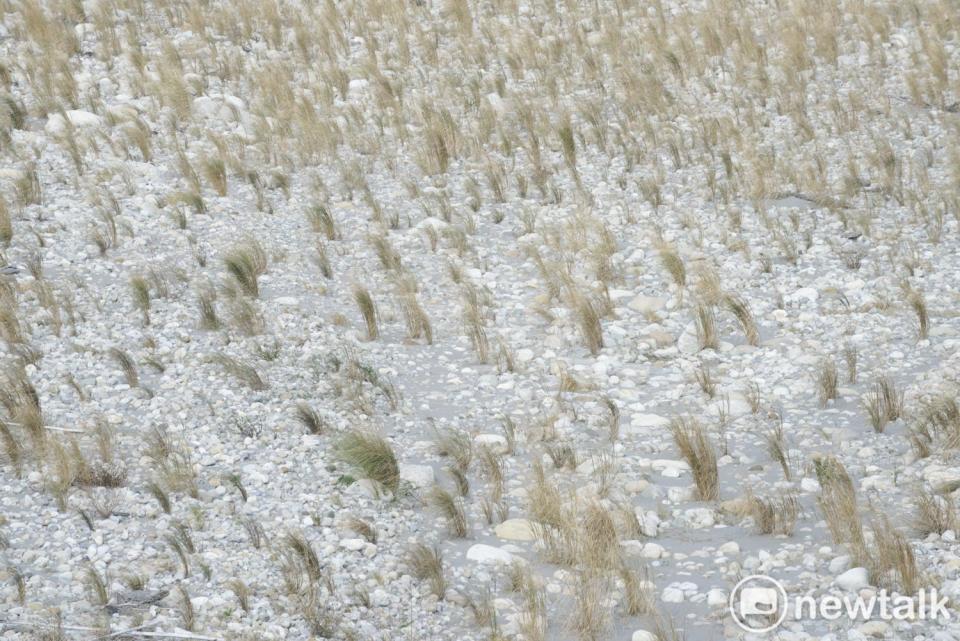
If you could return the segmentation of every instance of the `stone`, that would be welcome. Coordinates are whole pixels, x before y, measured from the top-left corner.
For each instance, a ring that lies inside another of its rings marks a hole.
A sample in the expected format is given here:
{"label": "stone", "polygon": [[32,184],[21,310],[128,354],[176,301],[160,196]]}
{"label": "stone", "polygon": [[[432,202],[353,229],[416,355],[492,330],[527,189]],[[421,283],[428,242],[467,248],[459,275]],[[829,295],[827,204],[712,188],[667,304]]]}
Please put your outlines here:
{"label": "stone", "polygon": [[641,532],[646,536],[651,537],[656,537],[658,533],[658,529],[661,521],[657,513],[651,510],[646,510],[636,509],[635,514],[640,525]]}
{"label": "stone", "polygon": [[532,522],[526,519],[514,518],[502,522],[495,527],[495,533],[498,538],[506,540],[517,541],[532,541],[536,539]]}
{"label": "stone", "polygon": [[663,590],[661,598],[664,603],[682,603],[685,599],[683,590],[673,587],[669,587]]}
{"label": "stone", "polygon": [[831,560],[828,567],[831,574],[836,575],[847,570],[850,566],[851,558],[847,555],[841,555]]}
{"label": "stone", "polygon": [[339,546],[350,551],[360,551],[366,547],[366,541],[358,538],[352,539],[344,539],[339,542]]}
{"label": "stone", "polygon": [[882,638],[885,637],[890,628],[889,624],[881,620],[873,620],[865,623],[859,627],[860,633],[868,637]]}
{"label": "stone", "polygon": [[435,474],[433,468],[428,465],[406,464],[400,464],[399,467],[400,478],[421,489],[431,487],[435,481]]}
{"label": "stone", "polygon": [[506,454],[509,450],[507,439],[504,435],[488,433],[489,434],[479,434],[474,437],[474,443],[478,446],[484,446],[490,449],[493,453],[500,454]]}
{"label": "stone", "polygon": [[491,563],[494,564],[510,564],[513,560],[513,556],[507,551],[497,547],[484,544],[475,544],[469,548],[466,554],[467,559],[483,564]]}
{"label": "stone", "polygon": [[633,632],[631,637],[631,641],[659,641],[657,636],[651,632],[644,630],[637,630]]}
{"label": "stone", "polygon": [[862,567],[856,567],[848,570],[836,577],[835,582],[838,586],[850,592],[855,592],[869,585],[869,577],[867,569]]}
{"label": "stone", "polygon": [[722,545],[718,548],[718,552],[725,556],[738,556],[740,553],[740,548],[739,544],[735,541],[731,541]]}
{"label": "stone", "polygon": [[713,510],[709,508],[695,508],[684,511],[684,518],[692,528],[700,529],[712,527],[716,523],[715,514]]}
{"label": "stone", "polygon": [[677,347],[682,353],[690,355],[695,354],[700,351],[700,343],[696,331],[695,325],[692,321],[685,328],[677,340]]}
{"label": "stone", "polygon": [[63,135],[67,131],[67,120],[76,129],[94,129],[102,127],[103,121],[101,117],[88,111],[78,110],[69,110],[65,112],[66,114],[66,121],[60,113],[51,114],[45,126],[46,133],[55,137]]}
{"label": "stone", "polygon": [[666,304],[666,299],[659,297],[654,297],[642,295],[638,295],[628,303],[628,307],[645,315],[651,314],[663,308]]}

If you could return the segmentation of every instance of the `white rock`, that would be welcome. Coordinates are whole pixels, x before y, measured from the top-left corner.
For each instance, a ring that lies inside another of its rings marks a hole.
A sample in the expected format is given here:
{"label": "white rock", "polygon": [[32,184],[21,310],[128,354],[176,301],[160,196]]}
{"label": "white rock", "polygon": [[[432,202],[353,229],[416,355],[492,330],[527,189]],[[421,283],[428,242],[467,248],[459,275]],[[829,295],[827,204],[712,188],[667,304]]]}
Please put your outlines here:
{"label": "white rock", "polygon": [[530,349],[526,348],[522,348],[516,351],[516,361],[520,363],[527,363],[533,360],[534,356],[534,352]]}
{"label": "white rock", "polygon": [[483,544],[475,544],[469,548],[466,554],[467,559],[483,564],[487,563],[504,564],[510,564],[513,559],[512,554],[500,548]]}
{"label": "white rock", "polygon": [[[100,128],[103,122],[101,117],[88,111],[78,110],[69,110],[65,112],[68,120],[73,127],[79,129],[91,129]],[[63,135],[67,130],[67,123],[63,116],[59,113],[55,113],[50,115],[46,124],[45,130],[48,135],[55,136]]]}
{"label": "white rock", "polygon": [[731,541],[722,545],[718,548],[718,552],[725,556],[738,556],[740,553],[740,548],[739,544],[735,541]]}
{"label": "white rock", "polygon": [[651,314],[664,307],[666,303],[666,299],[658,297],[654,297],[638,295],[629,302],[628,307],[643,314]]}
{"label": "white rock", "polygon": [[658,641],[658,637],[651,632],[644,630],[637,630],[633,632],[631,637],[631,641]]}
{"label": "white rock", "polygon": [[799,289],[785,297],[785,302],[797,304],[802,302],[811,303],[816,303],[819,297],[819,295],[816,289],[808,287],[804,287]]}
{"label": "white rock", "polygon": [[716,523],[715,514],[713,510],[709,508],[695,508],[684,511],[684,518],[691,527],[699,529],[712,527]]}
{"label": "white rock", "polygon": [[435,476],[433,468],[427,465],[407,464],[400,464],[399,467],[400,478],[410,483],[418,488],[425,488],[430,487],[434,484]]}
{"label": "white rock", "polygon": [[710,589],[707,594],[707,605],[714,608],[727,605],[728,601],[728,595],[724,590],[718,589]]}
{"label": "white rock", "polygon": [[838,586],[850,592],[855,592],[864,587],[869,586],[869,577],[867,569],[862,567],[856,567],[848,570],[836,577],[835,581]]}
{"label": "white rock", "polygon": [[881,620],[875,620],[873,621],[868,621],[859,627],[859,632],[865,636],[872,637],[881,638],[885,637],[889,629],[889,624]]}
{"label": "white rock", "polygon": [[514,518],[502,522],[496,526],[495,533],[498,538],[515,541],[532,541],[536,539],[532,522],[526,519]]}
{"label": "white rock", "polygon": [[650,559],[658,559],[663,557],[665,550],[660,544],[649,542],[643,546],[642,553],[642,557]]}
{"label": "white rock", "polygon": [[360,551],[366,547],[366,541],[362,539],[358,538],[352,539],[344,539],[339,542],[339,546],[350,551]]}
{"label": "white rock", "polygon": [[664,603],[682,603],[685,599],[683,590],[673,587],[669,587],[663,590],[661,598]]}
{"label": "white rock", "polygon": [[652,537],[656,537],[658,533],[658,528],[661,521],[657,513],[651,510],[646,510],[636,509],[635,512],[637,519],[640,525],[641,531],[645,536]]}
{"label": "white rock", "polygon": [[496,93],[489,93],[486,97],[488,102],[493,110],[502,116],[508,114],[511,110],[510,103],[502,98]]}
{"label": "white rock", "polygon": [[629,425],[625,426],[625,432],[629,434],[636,434],[650,431],[651,428],[662,428],[669,425],[669,419],[658,415],[645,413],[638,413],[631,415]]}
{"label": "white rock", "polygon": [[366,89],[369,84],[368,80],[361,78],[351,79],[348,84],[348,92],[351,93],[361,92]]}
{"label": "white rock", "polygon": [[934,463],[925,467],[922,473],[924,478],[935,490],[946,486],[953,486],[960,483],[960,468],[942,465]]}
{"label": "white rock", "polygon": [[662,471],[670,469],[683,470],[689,469],[689,465],[685,461],[669,459],[656,459],[651,462],[652,469],[656,471]]}
{"label": "white rock", "polygon": [[820,490],[820,486],[817,480],[813,478],[806,477],[801,480],[801,489],[806,492],[817,492]]}
{"label": "white rock", "polygon": [[372,606],[377,607],[383,607],[389,605],[390,599],[389,594],[384,590],[379,588],[370,593],[370,601]]}
{"label": "white rock", "polygon": [[851,559],[848,555],[842,555],[831,560],[828,567],[830,572],[835,575],[845,571],[849,568]]}
{"label": "white rock", "polygon": [[491,433],[492,434],[478,434],[474,439],[474,443],[478,446],[483,446],[487,447],[493,452],[497,454],[504,454],[508,452],[508,444],[505,436]]}
{"label": "white rock", "polygon": [[691,321],[684,329],[677,341],[677,346],[680,351],[685,354],[695,354],[700,351],[700,344],[696,332],[695,324]]}
{"label": "white rock", "polygon": [[[355,482],[350,484],[346,491],[347,495],[352,496],[366,496],[377,499],[387,499],[391,497],[392,493],[377,482],[370,479],[359,479]],[[265,480],[260,482],[268,482]]]}

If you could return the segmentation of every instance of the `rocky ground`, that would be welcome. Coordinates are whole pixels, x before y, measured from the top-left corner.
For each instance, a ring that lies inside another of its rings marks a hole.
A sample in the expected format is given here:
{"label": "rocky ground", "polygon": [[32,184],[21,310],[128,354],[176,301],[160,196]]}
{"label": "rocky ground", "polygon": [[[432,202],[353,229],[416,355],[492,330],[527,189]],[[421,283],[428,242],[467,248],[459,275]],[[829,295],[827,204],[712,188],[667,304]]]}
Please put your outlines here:
{"label": "rocky ground", "polygon": [[[747,574],[771,575],[792,595],[916,594],[927,587],[960,602],[955,493],[960,487],[958,384],[960,232],[960,15],[951,0],[806,2],[523,3],[498,1],[308,3],[239,0],[205,4],[124,0],[0,2],[0,194],[2,386],[0,390],[0,629],[5,639],[142,637],[241,639],[556,639],[661,641],[764,637],[738,627],[729,610],[730,591]],[[790,616],[771,639],[959,639],[956,620],[794,620]]]}

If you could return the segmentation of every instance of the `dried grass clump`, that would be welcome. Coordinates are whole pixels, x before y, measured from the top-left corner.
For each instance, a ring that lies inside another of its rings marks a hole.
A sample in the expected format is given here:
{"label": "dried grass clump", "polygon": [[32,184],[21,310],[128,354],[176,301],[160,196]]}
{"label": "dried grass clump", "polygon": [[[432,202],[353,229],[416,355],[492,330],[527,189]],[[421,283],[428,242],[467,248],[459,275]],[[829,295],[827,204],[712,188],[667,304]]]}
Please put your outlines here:
{"label": "dried grass clump", "polygon": [[85,573],[85,581],[90,602],[99,606],[104,606],[109,602],[109,597],[106,580],[98,573],[93,565],[89,564],[86,568]]}
{"label": "dried grass clump", "polygon": [[301,531],[287,533],[280,542],[288,564],[288,569],[294,569],[303,574],[310,583],[318,583],[324,575],[321,563],[313,547]]}
{"label": "dried grass clump", "polygon": [[847,382],[850,384],[856,384],[858,377],[858,368],[859,352],[855,345],[845,345],[842,352],[847,370]]}
{"label": "dried grass clump", "polygon": [[14,232],[11,216],[5,200],[0,197],[0,243],[5,247],[9,245],[13,238]]}
{"label": "dried grass clump", "polygon": [[44,420],[39,396],[22,365],[16,365],[8,369],[0,379],[0,402],[6,410],[12,424],[17,426],[29,437],[33,450],[38,457],[42,458],[47,440],[47,431],[44,425]]}
{"label": "dried grass clump", "polygon": [[444,570],[442,553],[438,547],[429,547],[421,543],[416,543],[408,553],[407,562],[414,576],[421,581],[426,581],[432,593],[440,599],[444,598],[447,586]]}
{"label": "dried grass clump", "polygon": [[462,317],[466,333],[473,347],[478,359],[482,363],[487,363],[489,358],[490,343],[486,331],[482,303],[479,292],[471,284],[465,284],[462,289],[463,295],[463,308]]}
{"label": "dried grass clump", "polygon": [[685,287],[687,283],[687,275],[685,266],[683,261],[679,254],[674,247],[666,243],[662,243],[657,247],[659,254],[661,264],[670,277],[674,284],[681,289]]}
{"label": "dried grass clump", "polygon": [[315,409],[305,402],[299,402],[296,406],[296,417],[299,423],[305,427],[309,433],[317,435],[325,433],[328,428],[326,421],[321,417]]}
{"label": "dried grass clump", "polygon": [[615,570],[620,562],[620,554],[619,537],[614,517],[608,509],[598,502],[594,501],[588,504],[582,513],[580,528],[580,541],[581,555],[580,562],[582,567],[591,568],[599,572]]}
{"label": "dried grass clump", "polygon": [[129,387],[134,388],[139,387],[139,378],[136,364],[130,356],[126,352],[114,347],[107,352],[110,358],[115,361],[123,373],[125,381]]}
{"label": "dried grass clump", "polygon": [[746,301],[742,298],[733,294],[725,294],[723,297],[723,303],[731,313],[735,316],[743,331],[748,344],[754,346],[759,345],[759,333],[751,311]]}
{"label": "dried grass clump", "polygon": [[341,236],[333,216],[326,205],[321,204],[314,206],[307,210],[307,218],[314,232],[323,234],[328,241],[332,241],[339,240]]}
{"label": "dried grass clump", "polygon": [[438,485],[434,485],[427,495],[427,501],[447,522],[451,535],[457,538],[466,538],[468,531],[468,526],[464,502],[460,497],[455,496],[450,492]]}
{"label": "dried grass clump", "polygon": [[609,574],[589,571],[582,571],[576,574],[575,583],[573,589],[573,605],[568,625],[580,641],[605,641],[611,623],[611,610],[607,603],[612,586],[612,581]]}
{"label": "dried grass clump", "polygon": [[368,289],[362,285],[355,283],[352,289],[354,299],[364,321],[367,333],[367,340],[375,340],[380,337],[379,318],[379,313],[376,305]]}
{"label": "dried grass clump", "polygon": [[227,583],[227,587],[234,595],[237,599],[237,603],[244,612],[249,612],[250,608],[250,601],[251,593],[250,589],[242,579],[238,578],[234,578]]}
{"label": "dried grass clump", "polygon": [[212,157],[203,160],[202,165],[202,170],[205,178],[217,195],[223,197],[227,195],[227,171],[225,163],[221,158],[216,157]]}
{"label": "dried grass clump", "polygon": [[766,498],[751,496],[749,500],[749,512],[758,531],[763,534],[769,534],[792,535],[800,510],[800,505],[798,500],[795,496],[789,495],[780,497]]}
{"label": "dried grass clump", "polygon": [[375,524],[358,517],[348,517],[344,523],[345,527],[360,535],[366,540],[371,543],[377,543],[378,537],[378,532]]}
{"label": "dried grass clump", "polygon": [[704,392],[709,399],[713,399],[715,397],[717,390],[717,384],[712,375],[711,370],[708,365],[704,363],[694,373],[695,379],[703,392]]}
{"label": "dried grass clump", "polygon": [[649,568],[644,565],[639,565],[623,560],[616,573],[623,584],[624,611],[629,616],[641,616],[651,614],[655,611],[656,603],[656,598],[653,592],[654,585],[650,578]]}
{"label": "dried grass clump", "polygon": [[266,272],[268,262],[266,252],[257,239],[250,238],[234,246],[225,253],[223,261],[228,272],[242,291],[247,295],[256,298],[259,294],[258,278]]}
{"label": "dried grass clump", "polygon": [[423,339],[429,345],[433,345],[433,331],[429,318],[419,302],[415,293],[410,292],[400,294],[399,300],[407,329],[407,338],[412,340]]}
{"label": "dried grass clump", "polygon": [[394,450],[388,441],[379,435],[369,432],[358,430],[353,430],[342,437],[336,444],[336,452],[342,460],[362,473],[363,477],[376,481],[396,495],[400,481],[399,468]]}
{"label": "dried grass clump", "polygon": [[916,512],[915,525],[919,534],[924,537],[932,533],[940,535],[949,530],[956,531],[960,525],[955,500],[948,494],[943,496],[921,491],[915,497]]}
{"label": "dried grass clump", "polygon": [[[935,438],[944,449],[950,450],[960,448],[960,408],[954,395],[946,394],[941,394],[925,402],[921,415],[911,432],[914,441],[926,448],[933,444]],[[926,455],[929,456],[929,450]]]}
{"label": "dried grass clump", "polygon": [[719,341],[716,329],[715,313],[712,307],[704,303],[700,303],[695,307],[694,319],[695,329],[700,350],[712,349],[716,350],[719,346]]}
{"label": "dried grass clump", "polygon": [[596,305],[586,296],[577,294],[571,296],[571,306],[574,312],[585,345],[592,355],[596,355],[604,346],[603,334],[598,311]]}
{"label": "dried grass clump", "polygon": [[567,519],[567,511],[564,506],[562,495],[550,478],[547,477],[541,462],[538,460],[533,463],[532,471],[533,475],[532,484],[528,490],[528,503],[532,520],[550,525],[557,526],[564,524]]}
{"label": "dried grass clump", "polygon": [[197,304],[200,315],[200,328],[204,330],[217,330],[222,326],[216,310],[216,293],[214,289],[210,288],[200,288],[197,292]]}
{"label": "dried grass clump", "polygon": [[132,295],[136,306],[140,311],[143,316],[144,321],[144,325],[150,325],[150,313],[151,301],[149,283],[147,279],[139,275],[131,276],[130,282]]}
{"label": "dried grass clump", "polygon": [[886,515],[881,515],[873,521],[871,528],[873,535],[873,555],[869,567],[875,582],[899,590],[902,594],[911,595],[916,593],[924,581],[916,561],[910,541],[904,534],[892,526]]}
{"label": "dried grass clump", "polygon": [[919,340],[924,340],[928,338],[929,334],[929,315],[925,298],[922,292],[915,290],[910,290],[907,295],[907,302],[917,317],[918,331],[917,331]]}
{"label": "dried grass clump", "polygon": [[671,421],[670,430],[676,445],[691,469],[696,488],[695,496],[697,500],[706,501],[713,501],[719,499],[719,481],[716,452],[702,426],[694,419],[678,418]]}
{"label": "dried grass clump", "polygon": [[400,254],[393,246],[385,233],[380,233],[369,236],[368,240],[373,246],[383,268],[389,272],[400,273],[402,269],[402,260]]}
{"label": "dried grass clump", "polygon": [[821,490],[818,502],[835,543],[847,545],[853,557],[861,564],[869,559],[854,487],[853,483],[843,465],[835,456],[821,456],[814,459],[814,467]]}
{"label": "dried grass clump", "polygon": [[904,392],[896,388],[895,384],[890,378],[885,376],[877,380],[873,391],[864,397],[864,405],[873,428],[877,433],[882,433],[888,423],[898,420],[903,413]]}
{"label": "dried grass clump", "polygon": [[225,354],[220,353],[212,356],[211,361],[219,365],[229,374],[233,376],[243,383],[252,390],[261,391],[269,389],[269,385],[263,380],[255,368],[235,358]]}
{"label": "dried grass clump", "polygon": [[833,359],[827,359],[822,360],[816,376],[816,388],[819,401],[820,407],[825,407],[832,400],[839,398],[839,393],[838,389],[839,381],[839,377],[836,365]]}
{"label": "dried grass clump", "polygon": [[783,425],[782,418],[778,416],[776,424],[766,435],[766,443],[768,452],[773,460],[779,464],[786,480],[790,481],[792,478],[793,461],[791,459],[788,445],[786,441]]}
{"label": "dried grass clump", "polygon": [[465,473],[469,470],[474,454],[474,443],[471,435],[462,430],[450,428],[451,429],[435,429],[435,439],[438,455],[451,458],[457,470]]}

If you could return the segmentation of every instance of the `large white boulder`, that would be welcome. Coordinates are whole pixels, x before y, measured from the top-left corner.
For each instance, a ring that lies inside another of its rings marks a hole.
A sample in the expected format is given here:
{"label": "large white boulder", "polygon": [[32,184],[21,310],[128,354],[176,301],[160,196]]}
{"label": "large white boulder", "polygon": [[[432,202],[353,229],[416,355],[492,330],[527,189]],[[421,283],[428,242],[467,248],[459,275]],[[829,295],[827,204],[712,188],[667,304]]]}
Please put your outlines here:
{"label": "large white boulder", "polygon": [[483,564],[510,564],[513,560],[512,554],[504,549],[484,544],[475,544],[469,548],[466,554],[467,559]]}

